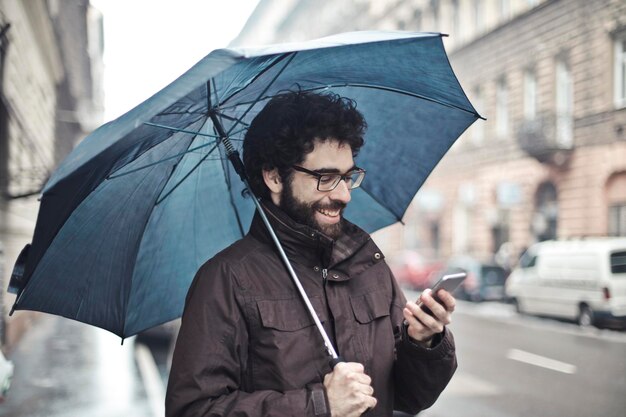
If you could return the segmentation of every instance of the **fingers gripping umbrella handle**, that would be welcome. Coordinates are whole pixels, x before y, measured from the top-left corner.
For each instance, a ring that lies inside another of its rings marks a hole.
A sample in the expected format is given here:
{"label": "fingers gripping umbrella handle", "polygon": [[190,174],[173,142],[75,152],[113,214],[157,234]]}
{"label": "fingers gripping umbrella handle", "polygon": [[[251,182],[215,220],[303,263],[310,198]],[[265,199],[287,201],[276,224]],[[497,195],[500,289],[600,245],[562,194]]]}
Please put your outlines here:
{"label": "fingers gripping umbrella handle", "polygon": [[327,352],[332,357],[333,361],[340,360],[328,336],[311,303],[309,298],[301,284],[287,256],[264,211],[258,199],[253,194],[248,182],[244,166],[238,152],[235,150],[217,118],[212,117],[227,153],[227,156],[237,173],[252,196],[253,201],[257,210],[271,237],[279,252],[280,256],[288,271],[290,276],[307,308],[310,315],[313,319],[318,330],[324,341]]}

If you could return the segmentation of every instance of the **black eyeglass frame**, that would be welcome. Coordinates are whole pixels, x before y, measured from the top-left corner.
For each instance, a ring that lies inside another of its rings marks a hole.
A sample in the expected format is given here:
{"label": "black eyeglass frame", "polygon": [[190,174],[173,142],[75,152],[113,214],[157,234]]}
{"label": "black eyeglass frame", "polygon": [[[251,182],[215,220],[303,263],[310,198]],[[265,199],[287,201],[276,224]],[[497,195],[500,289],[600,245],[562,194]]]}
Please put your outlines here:
{"label": "black eyeglass frame", "polygon": [[[317,190],[323,192],[329,192],[334,190],[339,184],[343,179],[347,186],[349,190],[359,188],[365,176],[366,172],[364,169],[356,167],[353,169],[343,174],[335,173],[321,173],[314,171],[309,170],[303,167],[295,165],[292,165],[292,168],[297,171],[310,175],[317,178]],[[320,189],[322,178],[327,176],[334,177],[339,177],[330,189]],[[351,178],[355,174],[359,174],[356,180],[350,184],[346,181]]]}

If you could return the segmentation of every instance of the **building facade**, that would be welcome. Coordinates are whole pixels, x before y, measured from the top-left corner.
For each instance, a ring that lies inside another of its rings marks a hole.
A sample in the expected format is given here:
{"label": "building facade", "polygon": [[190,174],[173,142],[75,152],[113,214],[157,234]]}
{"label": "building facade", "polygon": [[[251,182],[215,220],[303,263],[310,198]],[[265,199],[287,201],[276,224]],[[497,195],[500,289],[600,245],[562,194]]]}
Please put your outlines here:
{"label": "building facade", "polygon": [[626,235],[626,3],[622,0],[468,0],[294,1],[262,0],[234,44],[250,44],[303,40],[351,30],[388,29],[443,32],[450,35],[444,41],[453,67],[469,98],[486,121],[479,121],[466,131],[437,167],[420,191],[404,217],[404,227],[393,226],[375,235],[387,251],[414,249],[431,258],[445,259],[460,254],[470,255],[478,259],[514,263],[522,250],[536,241],[581,236]]}
{"label": "building facade", "polygon": [[19,312],[7,320],[7,315],[15,297],[5,292],[13,265],[22,247],[31,240],[38,208],[37,196],[54,167],[66,156],[76,143],[102,121],[103,107],[102,72],[103,68],[102,15],[90,6],[88,0],[0,0],[0,286],[2,293],[0,300],[0,334],[3,345],[12,345],[34,317],[33,313]]}

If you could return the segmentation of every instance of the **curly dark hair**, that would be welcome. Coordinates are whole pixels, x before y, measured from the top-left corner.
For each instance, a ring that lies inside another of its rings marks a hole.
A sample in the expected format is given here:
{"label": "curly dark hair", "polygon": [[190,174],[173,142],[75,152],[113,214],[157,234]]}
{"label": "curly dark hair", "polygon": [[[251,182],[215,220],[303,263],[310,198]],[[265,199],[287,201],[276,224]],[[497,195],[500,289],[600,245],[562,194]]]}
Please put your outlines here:
{"label": "curly dark hair", "polygon": [[243,146],[243,160],[252,192],[259,198],[269,198],[270,193],[263,179],[262,171],[277,168],[283,182],[289,181],[292,174],[291,166],[302,163],[308,153],[313,152],[315,140],[324,141],[331,139],[350,146],[355,157],[364,143],[363,136],[367,126],[362,114],[356,109],[356,103],[352,100],[333,94],[323,94],[301,91],[288,91],[273,97],[253,120],[245,136]]}

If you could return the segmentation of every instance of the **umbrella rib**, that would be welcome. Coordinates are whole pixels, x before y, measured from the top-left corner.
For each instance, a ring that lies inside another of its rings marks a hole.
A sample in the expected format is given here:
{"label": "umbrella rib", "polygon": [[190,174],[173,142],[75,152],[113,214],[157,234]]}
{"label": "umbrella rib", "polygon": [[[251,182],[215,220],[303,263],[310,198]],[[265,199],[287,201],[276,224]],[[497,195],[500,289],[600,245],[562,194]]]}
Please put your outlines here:
{"label": "umbrella rib", "polygon": [[[217,90],[216,82],[215,81],[215,77],[211,77],[211,82],[213,86],[213,90],[215,97],[215,102],[218,103],[220,102]],[[206,109],[210,110],[211,108],[210,104],[209,107]],[[209,98],[209,103],[210,101],[210,96]]]}
{"label": "umbrella rib", "polygon": [[484,118],[475,111],[471,111],[462,107],[439,100],[414,93],[401,89],[381,86],[370,84],[351,83],[347,83],[344,85],[341,84],[324,86],[308,89],[303,91],[315,91],[329,88],[344,87],[353,87],[373,89],[391,92],[405,95],[442,105],[447,107],[454,108],[473,115],[478,118]]}
{"label": "umbrella rib", "polygon": [[[120,174],[115,175],[115,172],[110,175],[105,179],[109,180],[119,178],[153,166],[179,157],[184,155],[188,153],[192,153],[198,150],[215,144],[211,143],[208,143],[192,148],[190,148],[186,151],[154,162],[134,169]],[[214,138],[219,138],[215,135],[211,135],[198,132],[191,131],[172,128],[173,129],[180,132],[203,136]],[[230,137],[229,139],[232,141],[242,142],[244,139]],[[240,130],[233,133],[233,134],[237,134],[245,131],[245,128]],[[220,160],[224,158],[218,157],[209,160]],[[167,128],[168,127],[160,125],[159,127]]]}
{"label": "umbrella rib", "polygon": [[[233,125],[227,132],[227,137],[237,125],[242,123],[243,118],[245,117],[255,104],[261,100],[263,96],[285,70],[298,53],[296,52],[292,52],[286,62],[283,66],[278,72],[259,94],[256,100],[250,103],[249,107],[245,110],[243,114],[237,119]],[[269,68],[259,74],[259,76],[267,71]],[[257,77],[254,79],[258,79],[258,75]]]}
{"label": "umbrella rib", "polygon": [[[219,112],[216,111],[216,114],[219,116],[231,121],[233,121],[246,127],[247,128],[251,125],[248,123],[246,123],[234,117],[226,115],[226,114]],[[252,104],[254,105],[256,103],[249,103],[247,104]]]}
{"label": "umbrella rib", "polygon": [[194,111],[172,111],[168,112],[162,112],[157,114],[156,116],[180,115],[206,115],[206,112]]}
{"label": "umbrella rib", "polygon": [[115,175],[114,173],[106,178],[108,180],[114,179],[128,175],[144,169],[146,169],[158,164],[169,161],[169,160],[177,158],[186,154],[194,152],[202,148],[209,146],[214,145],[214,143],[209,143],[201,145],[196,147],[187,149],[187,151],[179,153],[175,155],[167,157],[151,163],[120,174]]}
{"label": "umbrella rib", "polygon": [[[216,112],[216,116],[225,118],[234,122],[230,129],[226,133],[225,139],[227,139],[236,127],[240,124],[246,126],[250,126],[242,122],[243,118],[247,115],[254,105],[265,94],[287,67],[292,60],[293,60],[297,53],[293,52],[289,57],[285,64],[259,94],[256,102],[251,103],[241,116],[237,119],[232,118]],[[228,188],[231,204],[235,213],[236,219],[242,236],[245,234],[243,228],[240,217],[233,199],[231,190],[232,190],[230,178],[230,172],[228,169],[224,169],[226,183]],[[269,68],[268,68],[255,78],[256,80],[262,74],[266,72]],[[280,60],[276,62],[282,61]]]}
{"label": "umbrella rib", "polygon": [[199,167],[218,146],[219,142],[212,145],[214,145],[204,156],[204,157],[199,160],[185,176],[178,181],[166,194],[156,200],[155,206],[160,204],[163,201],[170,195]]}
{"label": "umbrella rib", "polygon": [[[339,84],[327,84],[317,87],[313,87],[300,90],[305,92],[312,91],[317,91],[332,88],[349,87],[353,87],[373,89],[391,92],[401,94],[420,99],[436,103],[448,107],[457,109],[471,114],[478,118],[485,119],[476,112],[448,103],[401,89],[387,87],[371,84],[349,83],[341,83]],[[271,98],[270,96],[256,98],[258,99],[254,101],[236,103],[236,104],[221,107],[221,110],[236,108],[236,107],[244,105],[256,104],[257,102]]]}
{"label": "umbrella rib", "polygon": [[170,126],[149,122],[145,122],[142,124],[150,126],[164,129],[172,131],[191,134],[199,136],[203,136],[212,138],[216,139],[220,139],[219,136],[201,132],[191,131],[184,129],[177,128]]}

